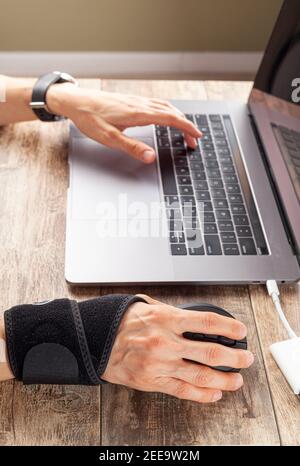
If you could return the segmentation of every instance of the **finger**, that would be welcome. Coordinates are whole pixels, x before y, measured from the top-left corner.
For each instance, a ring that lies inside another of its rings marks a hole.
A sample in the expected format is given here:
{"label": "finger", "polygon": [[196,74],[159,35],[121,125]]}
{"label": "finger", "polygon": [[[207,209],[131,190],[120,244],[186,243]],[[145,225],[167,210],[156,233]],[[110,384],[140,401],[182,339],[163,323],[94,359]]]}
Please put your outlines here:
{"label": "finger", "polygon": [[244,338],[247,334],[247,328],[243,323],[230,317],[223,316],[213,312],[203,312],[188,310],[179,310],[177,307],[175,315],[177,322],[178,333],[181,334],[184,332],[194,332],[212,334],[225,336],[234,340],[239,340]]}
{"label": "finger", "polygon": [[125,152],[134,158],[142,161],[145,163],[150,163],[154,161],[156,156],[154,149],[143,142],[129,137],[124,134],[119,130],[113,126],[106,123],[102,121],[101,126],[102,133],[100,138],[102,143],[112,148],[117,148]]}
{"label": "finger", "polygon": [[202,133],[198,130],[194,124],[185,118],[179,115],[174,112],[167,110],[152,110],[154,111],[142,112],[141,111],[141,115],[137,119],[136,124],[140,126],[151,124],[156,124],[166,126],[171,126],[180,130],[186,133],[195,138],[201,137]]}
{"label": "finger", "polygon": [[239,349],[230,348],[220,344],[214,343],[192,341],[181,337],[184,341],[178,354],[182,358],[201,363],[212,367],[223,366],[234,368],[248,368],[253,363],[254,359],[253,355],[250,351]]}
{"label": "finger", "polygon": [[170,378],[166,380],[163,386],[162,392],[176,397],[176,398],[188,400],[195,401],[199,403],[206,403],[215,402],[222,398],[222,392],[218,390],[207,388],[200,388],[188,383],[178,379],[174,378]]}
{"label": "finger", "polygon": [[118,144],[119,148],[134,158],[139,160],[145,163],[151,163],[155,160],[156,156],[155,150],[151,147],[143,142],[129,137],[122,133],[120,133],[118,140]]}
{"label": "finger", "polygon": [[184,133],[184,137],[187,145],[189,148],[194,149],[197,147],[197,140],[189,135],[190,134]]}
{"label": "finger", "polygon": [[243,378],[241,374],[237,373],[227,373],[216,370],[209,367],[197,364],[191,363],[187,361],[181,361],[176,368],[176,377],[179,379],[199,387],[211,388],[218,389],[224,391],[234,391],[239,389],[243,384]]}

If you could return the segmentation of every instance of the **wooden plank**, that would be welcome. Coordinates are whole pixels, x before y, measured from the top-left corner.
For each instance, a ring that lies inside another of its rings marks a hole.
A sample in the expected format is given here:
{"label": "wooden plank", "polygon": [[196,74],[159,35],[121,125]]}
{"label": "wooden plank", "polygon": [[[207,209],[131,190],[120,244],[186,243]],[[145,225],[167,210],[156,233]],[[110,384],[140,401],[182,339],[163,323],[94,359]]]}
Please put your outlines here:
{"label": "wooden plank", "polygon": [[[100,290],[69,290],[64,279],[64,251],[66,192],[68,181],[67,156],[68,138],[68,123],[43,124],[38,122],[20,124],[1,129],[0,140],[0,255],[1,271],[0,290],[2,310],[20,302],[31,302],[48,298],[79,295],[82,299]],[[31,445],[67,445],[80,444],[87,445],[100,443],[100,393],[99,388],[46,386],[34,386],[26,387],[16,381],[0,384],[0,444]],[[99,80],[89,84],[99,87]]]}
{"label": "wooden plank", "polygon": [[[273,343],[287,339],[288,337],[275,311],[271,300],[263,286],[251,286],[250,289],[252,304],[262,348],[265,365],[271,389],[271,393],[276,415],[279,430],[282,444],[287,445],[300,445],[300,397],[293,394],[291,389],[276,364],[269,350],[269,346]],[[287,318],[295,332],[300,336],[300,283],[295,285],[281,286],[281,302]]]}
{"label": "wooden plank", "polygon": [[[221,401],[213,405],[201,405],[191,402],[182,401],[160,394],[149,394],[117,386],[109,385],[102,388],[102,404],[103,408],[102,427],[102,443],[106,445],[121,444],[162,445],[257,444],[279,444],[279,438],[254,320],[247,287],[183,287],[133,287],[129,289],[125,287],[117,290],[123,292],[146,293],[166,302],[174,304],[199,301],[211,302],[223,306],[247,324],[249,331],[249,346],[256,356],[256,363],[248,370],[243,372],[245,379],[245,387],[237,393],[227,393]],[[108,91],[136,93],[140,95],[168,98],[195,99],[205,99],[207,94],[206,83],[186,83],[154,81],[142,83],[122,80],[107,81],[103,80],[101,89]],[[234,94],[241,92],[242,86],[236,86]],[[115,292],[114,288],[106,288],[105,292]]]}

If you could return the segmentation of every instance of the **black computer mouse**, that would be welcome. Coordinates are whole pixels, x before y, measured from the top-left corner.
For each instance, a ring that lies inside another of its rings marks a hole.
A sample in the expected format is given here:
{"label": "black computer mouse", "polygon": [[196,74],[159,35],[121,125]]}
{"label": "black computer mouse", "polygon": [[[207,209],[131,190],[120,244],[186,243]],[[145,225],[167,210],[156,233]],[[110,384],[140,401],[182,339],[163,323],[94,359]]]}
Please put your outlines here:
{"label": "black computer mouse", "polygon": [[[197,333],[189,332],[184,332],[183,335],[187,339],[199,341],[216,343],[233,348],[243,349],[246,350],[247,348],[247,341],[246,337],[241,340],[233,340],[224,336],[208,334]],[[203,303],[192,303],[178,306],[183,309],[204,312],[214,312],[227,317],[234,318],[229,312],[217,306],[211,304]],[[240,369],[222,366],[216,366],[218,367],[213,367],[214,369],[225,372],[239,372]]]}

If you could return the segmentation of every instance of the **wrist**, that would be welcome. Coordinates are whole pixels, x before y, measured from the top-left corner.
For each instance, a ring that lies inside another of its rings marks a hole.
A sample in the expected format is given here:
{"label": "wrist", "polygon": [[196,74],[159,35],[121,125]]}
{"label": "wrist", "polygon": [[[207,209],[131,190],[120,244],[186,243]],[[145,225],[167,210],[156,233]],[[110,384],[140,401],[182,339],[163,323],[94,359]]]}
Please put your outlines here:
{"label": "wrist", "polygon": [[61,83],[53,84],[48,90],[46,96],[46,102],[49,112],[60,116],[69,117],[71,112],[73,100],[79,89],[72,83],[67,82],[65,83]]}

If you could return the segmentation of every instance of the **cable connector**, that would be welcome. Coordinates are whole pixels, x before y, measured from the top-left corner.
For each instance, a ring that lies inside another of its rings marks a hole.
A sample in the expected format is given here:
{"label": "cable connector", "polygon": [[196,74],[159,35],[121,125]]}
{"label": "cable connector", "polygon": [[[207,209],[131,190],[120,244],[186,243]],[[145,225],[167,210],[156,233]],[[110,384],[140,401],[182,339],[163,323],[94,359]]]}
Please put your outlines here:
{"label": "cable connector", "polygon": [[278,286],[275,280],[267,280],[266,284],[268,292],[274,304],[276,310],[282,323],[286,330],[289,336],[289,338],[297,338],[296,334],[291,327],[286,318],[283,311],[280,300],[280,292],[278,288]]}

